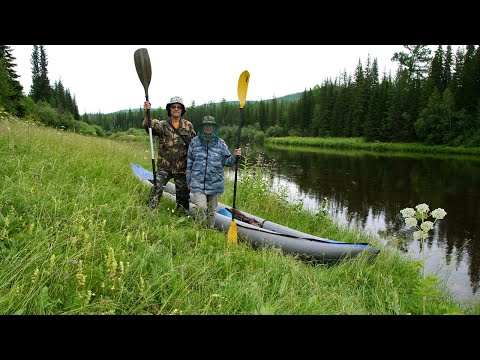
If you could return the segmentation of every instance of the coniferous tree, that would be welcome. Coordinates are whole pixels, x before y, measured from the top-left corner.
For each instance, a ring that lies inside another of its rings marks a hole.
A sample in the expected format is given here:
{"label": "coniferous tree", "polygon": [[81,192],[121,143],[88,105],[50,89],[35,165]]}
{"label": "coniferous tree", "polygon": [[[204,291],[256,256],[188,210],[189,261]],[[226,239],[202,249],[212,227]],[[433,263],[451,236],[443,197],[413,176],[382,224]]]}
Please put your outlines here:
{"label": "coniferous tree", "polygon": [[32,66],[31,71],[32,69],[32,82],[30,91],[29,96],[36,102],[40,100],[39,93],[40,93],[39,89],[40,83],[40,63],[39,50],[38,45],[33,45],[33,50],[31,56],[30,62]]}
{"label": "coniferous tree", "polygon": [[80,116],[76,100],[75,96],[74,94],[72,99],[73,105],[73,115],[75,120],[80,120],[81,116]]}
{"label": "coniferous tree", "polygon": [[435,53],[431,65],[429,76],[427,82],[426,91],[429,98],[432,93],[435,87],[439,93],[443,92],[445,88],[445,84],[444,77],[445,76],[444,69],[444,53],[441,45],[440,44]]}
{"label": "coniferous tree", "polygon": [[[477,46],[477,47],[474,54],[472,68],[473,66],[472,73],[473,79],[472,90],[473,96],[475,100],[475,105],[480,112],[480,56],[480,46]],[[480,113],[478,113],[477,116],[477,121],[479,121],[480,123]]]}
{"label": "coniferous tree", "polygon": [[370,97],[368,110],[363,127],[363,132],[365,137],[367,141],[371,141],[378,140],[380,136],[380,132],[383,114],[382,111],[384,104],[382,101],[382,89],[378,85],[373,91]]}
{"label": "coniferous tree", "polygon": [[275,96],[273,96],[270,109],[268,116],[269,116],[268,122],[270,126],[270,127],[275,126],[276,126],[278,119],[278,104],[277,100]]}
{"label": "coniferous tree", "polygon": [[64,101],[64,106],[66,110],[67,111],[73,115],[75,113],[74,104],[72,97],[70,93],[69,89],[65,89],[64,96],[65,100]]}
{"label": "coniferous tree", "polygon": [[43,101],[47,102],[51,102],[51,92],[50,83],[48,77],[48,61],[45,49],[43,45],[33,45],[33,49],[31,58],[32,72],[32,84],[31,88],[30,95],[35,102]]}
{"label": "coniferous tree", "polygon": [[50,101],[50,104],[54,107],[61,113],[65,112],[67,110],[66,107],[66,102],[65,89],[60,79],[59,81],[55,81],[54,84],[52,91],[52,97]]}
{"label": "coniferous tree", "polygon": [[349,106],[352,102],[348,103],[347,100],[352,89],[352,79],[351,75],[347,75],[346,70],[340,77],[335,79],[335,86],[333,94],[332,118],[330,121],[329,128],[332,136],[334,137],[345,136],[344,131],[346,120],[349,116],[348,112],[350,111]]}
{"label": "coniferous tree", "polygon": [[285,102],[284,101],[280,101],[280,102],[277,109],[277,117],[276,126],[278,126],[282,128],[284,133],[286,134],[287,133],[287,129],[285,128],[286,116],[286,108],[287,106]]}
{"label": "coniferous tree", "polygon": [[429,67],[431,60],[431,50],[425,45],[403,45],[408,51],[408,53],[404,52],[396,52],[392,58],[392,61],[399,61],[400,67],[406,69],[408,74],[408,79],[423,79],[427,76]]}
{"label": "coniferous tree", "polygon": [[260,125],[260,129],[265,132],[267,130],[268,126],[267,121],[268,121],[266,101],[261,100],[258,107],[258,113],[257,117],[259,125]]}
{"label": "coniferous tree", "polygon": [[11,85],[10,78],[4,58],[0,58],[0,109],[2,108],[9,112],[10,112],[14,109],[14,105],[11,99],[13,92],[12,86]]}
{"label": "coniferous tree", "polygon": [[[367,60],[366,72],[365,73],[364,89],[365,95],[363,108],[364,110],[364,119],[360,126],[361,126],[360,133],[361,136],[366,136],[366,131],[368,127],[377,127],[381,120],[379,117],[379,111],[378,107],[381,100],[380,98],[378,78],[378,63],[376,57],[370,65],[370,56]],[[368,121],[371,125],[367,126]]]}
{"label": "coniferous tree", "polygon": [[296,121],[296,109],[294,105],[296,104],[289,102],[286,107],[285,122],[285,129],[287,129],[289,135],[292,134],[294,135],[296,127],[297,122]]}
{"label": "coniferous tree", "polygon": [[447,48],[444,56],[443,69],[442,79],[443,81],[443,89],[445,89],[449,86],[452,79],[452,69],[453,61],[452,46],[447,44]]}
{"label": "coniferous tree", "polygon": [[40,74],[41,84],[40,88],[41,94],[41,99],[47,101],[49,101],[51,97],[51,89],[49,80],[48,75],[48,71],[47,67],[48,65],[48,61],[44,45],[40,45]]}
{"label": "coniferous tree", "polygon": [[393,91],[394,93],[394,88],[392,78],[390,73],[388,76],[385,73],[380,84],[380,101],[379,101],[381,109],[378,111],[382,114],[379,117],[379,124],[377,125],[379,129],[378,134],[377,140],[382,141],[390,141],[390,135],[387,131],[387,124],[388,112],[390,107],[394,100]]}
{"label": "coniferous tree", "polygon": [[352,104],[352,121],[348,124],[350,125],[348,129],[346,129],[348,136],[356,137],[360,136],[360,124],[363,124],[365,115],[364,107],[366,94],[365,77],[364,71],[360,59],[359,59],[356,70],[354,75],[355,79],[354,86]]}
{"label": "coniferous tree", "polygon": [[476,111],[477,102],[476,91],[476,83],[479,80],[475,78],[475,45],[467,45],[465,55],[463,68],[460,77],[460,82],[459,87],[457,90],[457,98],[456,96],[457,105],[466,110],[467,114],[474,115]]}
{"label": "coniferous tree", "polygon": [[[7,82],[3,85],[6,91],[3,95],[4,97],[4,101],[9,101],[9,111],[15,115],[19,116],[23,116],[25,111],[20,101],[24,98],[23,87],[18,80],[18,76],[14,68],[16,67],[15,60],[16,58],[12,55],[11,51],[11,47],[8,45],[0,45],[0,60],[3,60],[3,71],[6,72],[4,80]],[[7,89],[8,87],[8,95],[6,95]]]}
{"label": "coniferous tree", "polygon": [[297,126],[300,136],[311,136],[311,126],[312,128],[311,120],[313,116],[313,109],[312,92],[310,91],[304,90],[300,99],[297,104],[298,108]]}
{"label": "coniferous tree", "polygon": [[326,79],[321,87],[315,88],[316,95],[315,97],[314,120],[313,124],[316,131],[317,136],[323,137],[324,136],[330,136],[330,129],[332,118],[333,105],[334,101],[333,93],[335,85],[332,83],[331,79]]}

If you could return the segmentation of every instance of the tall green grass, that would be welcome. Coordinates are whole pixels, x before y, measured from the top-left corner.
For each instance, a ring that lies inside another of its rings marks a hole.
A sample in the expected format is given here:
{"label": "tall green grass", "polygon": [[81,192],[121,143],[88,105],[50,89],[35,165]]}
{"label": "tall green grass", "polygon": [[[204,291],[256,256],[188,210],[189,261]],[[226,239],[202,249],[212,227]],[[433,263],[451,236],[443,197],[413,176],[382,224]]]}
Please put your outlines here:
{"label": "tall green grass", "polygon": [[[339,227],[321,212],[315,215],[287,202],[281,192],[273,196],[259,174],[260,167],[247,165],[239,171],[240,178],[237,189],[237,204],[240,209],[318,236],[344,241],[367,242],[383,250],[371,264],[363,254],[332,266],[308,264],[274,249],[253,250],[248,244],[228,245],[225,234],[216,230],[200,228],[191,218],[176,215],[172,200],[163,198],[158,209],[150,210],[146,205],[149,189],[136,179],[130,169],[130,163],[135,162],[148,168],[151,163],[149,146],[140,141],[119,141],[80,135],[37,126],[1,113],[0,118],[0,283],[0,314],[354,314],[422,314],[421,269],[417,263],[408,261],[393,248],[382,247],[378,240],[359,231]],[[440,287],[429,296],[425,314],[478,313],[478,307],[463,308],[453,301],[444,288]],[[233,197],[232,183],[228,182],[220,201],[229,205]]]}

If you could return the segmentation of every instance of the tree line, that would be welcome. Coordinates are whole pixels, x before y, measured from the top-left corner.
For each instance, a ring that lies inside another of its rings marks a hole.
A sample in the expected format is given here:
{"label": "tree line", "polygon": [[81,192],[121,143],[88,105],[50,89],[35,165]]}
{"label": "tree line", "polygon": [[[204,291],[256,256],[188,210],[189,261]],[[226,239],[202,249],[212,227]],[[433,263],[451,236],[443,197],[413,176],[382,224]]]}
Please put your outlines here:
{"label": "tree line", "polygon": [[[453,54],[452,45],[439,45],[434,53],[427,45],[404,45],[404,51],[393,54],[392,60],[398,62],[399,66],[395,74],[387,73],[379,74],[377,59],[368,58],[364,65],[359,59],[354,75],[344,72],[335,78],[329,78],[313,88],[306,89],[296,97],[273,98],[268,100],[248,101],[244,109],[244,121],[242,131],[242,141],[261,141],[266,137],[292,136],[313,137],[363,137],[368,141],[391,142],[419,142],[431,145],[466,146],[480,147],[480,46],[471,45],[459,46]],[[124,110],[108,114],[88,113],[79,116],[75,101],[59,82],[52,89],[44,84],[48,84],[46,55],[43,46],[34,45],[32,64],[39,64],[38,69],[32,66],[32,88],[29,95],[33,102],[46,101],[59,112],[66,111],[90,128],[94,134],[104,136],[140,128],[143,115],[143,108]],[[219,103],[210,103],[198,105],[193,101],[187,108],[186,117],[197,127],[206,114],[214,116],[221,125],[221,134],[229,144],[234,144],[239,120],[238,102],[223,100]],[[4,61],[7,70],[2,77],[2,66],[0,62],[0,102],[9,99],[13,105],[20,96],[14,75],[12,58],[3,44],[0,59],[10,59]],[[164,106],[151,111],[152,118],[167,118]],[[2,89],[9,87],[17,90],[2,97]]]}
{"label": "tree line", "polygon": [[25,96],[23,87],[17,79],[19,77],[15,70],[15,58],[9,45],[0,45],[0,105],[8,112],[15,116],[24,117],[28,116],[36,118],[47,125],[70,128],[73,120],[80,121],[80,116],[74,95],[72,96],[69,89],[64,87],[61,81],[55,81],[52,87],[48,75],[48,59],[44,45],[33,45],[30,61],[32,72],[32,84],[28,94]]}

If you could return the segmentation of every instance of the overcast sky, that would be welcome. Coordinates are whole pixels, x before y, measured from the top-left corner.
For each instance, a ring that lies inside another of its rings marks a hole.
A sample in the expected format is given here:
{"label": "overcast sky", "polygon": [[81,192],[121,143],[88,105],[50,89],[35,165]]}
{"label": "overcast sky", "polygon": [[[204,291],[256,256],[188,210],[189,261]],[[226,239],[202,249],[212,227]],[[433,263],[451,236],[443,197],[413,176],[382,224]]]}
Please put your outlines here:
{"label": "overcast sky", "polygon": [[[135,109],[142,107],[145,96],[144,88],[137,74],[134,62],[134,51],[140,48],[147,48],[151,62],[152,77],[148,92],[152,108],[165,107],[171,97],[177,95],[182,97],[187,108],[194,101],[198,105],[210,102],[219,102],[224,98],[228,101],[238,101],[237,88],[239,75],[246,69],[250,75],[246,101],[271,99],[310,89],[329,78],[333,80],[343,71],[352,76],[359,61],[365,66],[368,57],[377,59],[380,75],[385,71],[395,74],[398,64],[390,60],[395,52],[405,51],[403,45],[45,45],[48,63],[47,67],[50,84],[60,80],[75,98],[80,113],[108,113],[130,108]],[[16,65],[15,70],[26,94],[30,91],[32,74],[30,60],[34,45],[10,45]]]}

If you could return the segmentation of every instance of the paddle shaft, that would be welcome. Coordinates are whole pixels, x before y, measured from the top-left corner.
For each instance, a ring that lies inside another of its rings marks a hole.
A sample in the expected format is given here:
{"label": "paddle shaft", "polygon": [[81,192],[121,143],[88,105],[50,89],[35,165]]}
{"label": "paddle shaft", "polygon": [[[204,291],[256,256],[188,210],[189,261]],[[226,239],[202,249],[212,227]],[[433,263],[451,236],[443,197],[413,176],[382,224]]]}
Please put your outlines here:
{"label": "paddle shaft", "polygon": [[[150,109],[147,109],[148,126],[150,142],[151,155],[151,159],[153,176],[153,183],[155,187],[156,185],[156,179],[155,160],[154,151],[153,140],[153,136],[151,124]],[[148,100],[149,102],[149,97],[147,93],[145,96],[147,102]]]}
{"label": "paddle shaft", "polygon": [[[237,140],[236,149],[240,148],[241,131],[243,120],[243,108],[245,105],[246,100],[246,96],[250,75],[250,73],[246,70],[240,74],[238,82],[237,92],[238,92],[239,105],[240,119],[239,125],[237,133]],[[236,207],[236,194],[237,184],[238,164],[240,160],[240,156],[237,156],[235,164],[234,192],[233,196],[232,217],[232,222],[234,222]]]}
{"label": "paddle shaft", "polygon": [[[233,204],[233,211],[237,210],[236,209],[236,195],[237,183],[238,165],[240,158],[237,154],[237,158],[235,164],[235,172],[234,183]],[[243,108],[239,108],[240,116],[240,121],[237,133],[237,138],[236,149],[240,148],[240,143],[241,131],[243,120]]]}

